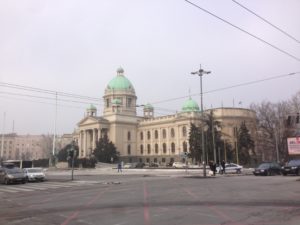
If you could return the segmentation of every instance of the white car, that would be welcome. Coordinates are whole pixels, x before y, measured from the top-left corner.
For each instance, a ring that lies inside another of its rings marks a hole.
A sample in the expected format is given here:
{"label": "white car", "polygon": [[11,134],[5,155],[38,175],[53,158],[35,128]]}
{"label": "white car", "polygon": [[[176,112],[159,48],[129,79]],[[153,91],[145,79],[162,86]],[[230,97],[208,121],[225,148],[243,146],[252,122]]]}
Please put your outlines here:
{"label": "white car", "polygon": [[[240,174],[242,172],[243,168],[243,166],[237,164],[231,163],[227,164],[225,164],[225,173],[233,173]],[[217,173],[222,173],[222,167],[220,166],[216,168],[217,172],[216,170]]]}
{"label": "white car", "polygon": [[126,169],[135,168],[136,164],[137,163],[127,163],[125,164],[124,164],[123,168]]}
{"label": "white car", "polygon": [[187,167],[185,163],[179,162],[174,162],[172,166],[174,168],[186,168]]}
{"label": "white car", "polygon": [[44,181],[45,179],[45,174],[42,168],[24,168],[23,170],[25,174],[27,181]]}

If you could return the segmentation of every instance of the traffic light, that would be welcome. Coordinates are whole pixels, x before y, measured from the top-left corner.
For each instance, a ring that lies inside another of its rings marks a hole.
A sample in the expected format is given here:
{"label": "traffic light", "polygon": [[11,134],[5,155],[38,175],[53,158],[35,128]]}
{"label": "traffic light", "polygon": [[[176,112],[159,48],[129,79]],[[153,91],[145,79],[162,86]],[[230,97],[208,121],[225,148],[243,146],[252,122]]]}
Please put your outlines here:
{"label": "traffic light", "polygon": [[75,150],[72,149],[68,150],[68,156],[71,158],[75,157],[74,156],[74,151]]}

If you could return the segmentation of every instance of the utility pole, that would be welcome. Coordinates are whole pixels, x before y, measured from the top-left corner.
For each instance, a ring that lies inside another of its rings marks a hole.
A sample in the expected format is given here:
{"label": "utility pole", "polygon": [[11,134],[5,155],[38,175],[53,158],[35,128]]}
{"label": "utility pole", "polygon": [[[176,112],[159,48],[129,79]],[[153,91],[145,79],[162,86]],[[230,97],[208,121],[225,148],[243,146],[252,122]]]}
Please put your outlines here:
{"label": "utility pole", "polygon": [[202,82],[202,76],[205,74],[209,74],[212,72],[210,71],[206,71],[201,68],[201,63],[200,65],[200,69],[198,71],[192,72],[190,73],[193,75],[198,75],[200,78],[200,92],[201,110],[201,114],[202,124],[201,131],[202,145],[202,149],[203,167],[203,176],[206,177],[206,153],[204,143],[204,121],[203,104],[203,99]]}
{"label": "utility pole", "polygon": [[[214,161],[215,165],[217,163],[216,160],[217,162],[216,157],[217,159],[216,154],[215,139],[214,127],[214,123],[213,118],[212,116],[212,133],[213,147]],[[220,157],[219,160],[220,162]],[[213,117],[213,114],[212,115]]]}
{"label": "utility pole", "polygon": [[56,149],[55,150],[56,145],[56,131],[57,115],[57,92],[55,92],[55,111],[54,126],[53,144],[52,149],[52,153],[53,161],[52,163],[54,167],[56,160],[55,155],[56,151],[55,153]]}

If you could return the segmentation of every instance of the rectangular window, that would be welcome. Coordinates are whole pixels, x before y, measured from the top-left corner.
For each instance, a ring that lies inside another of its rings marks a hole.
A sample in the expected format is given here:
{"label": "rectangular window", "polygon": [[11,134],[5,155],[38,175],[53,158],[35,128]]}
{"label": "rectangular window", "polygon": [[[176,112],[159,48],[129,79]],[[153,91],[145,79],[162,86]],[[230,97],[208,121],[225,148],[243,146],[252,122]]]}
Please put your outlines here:
{"label": "rectangular window", "polygon": [[132,101],[132,99],[131,98],[127,98],[127,102],[126,105],[127,107],[131,107]]}

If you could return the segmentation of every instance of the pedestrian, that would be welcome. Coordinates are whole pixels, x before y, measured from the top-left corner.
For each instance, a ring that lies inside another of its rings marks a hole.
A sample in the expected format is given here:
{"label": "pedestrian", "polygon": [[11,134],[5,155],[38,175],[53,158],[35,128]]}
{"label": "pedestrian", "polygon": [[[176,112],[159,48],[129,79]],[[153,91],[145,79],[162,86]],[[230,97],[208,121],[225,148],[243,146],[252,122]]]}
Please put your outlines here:
{"label": "pedestrian", "polygon": [[214,161],[212,166],[213,172],[214,177],[216,174],[216,163]]}
{"label": "pedestrian", "polygon": [[121,162],[118,162],[118,172],[122,172],[122,166]]}
{"label": "pedestrian", "polygon": [[222,174],[225,174],[225,161],[223,159],[221,163],[222,170]]}

